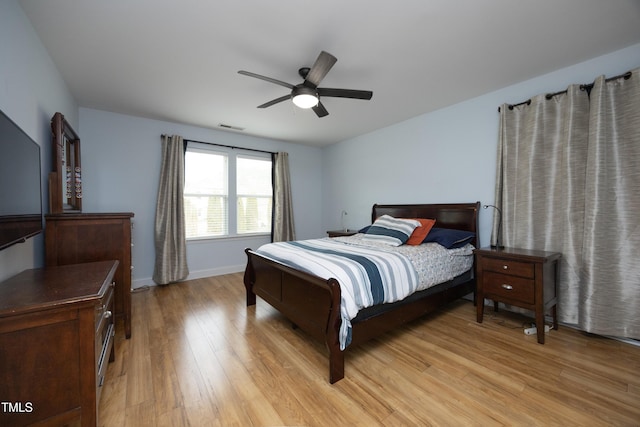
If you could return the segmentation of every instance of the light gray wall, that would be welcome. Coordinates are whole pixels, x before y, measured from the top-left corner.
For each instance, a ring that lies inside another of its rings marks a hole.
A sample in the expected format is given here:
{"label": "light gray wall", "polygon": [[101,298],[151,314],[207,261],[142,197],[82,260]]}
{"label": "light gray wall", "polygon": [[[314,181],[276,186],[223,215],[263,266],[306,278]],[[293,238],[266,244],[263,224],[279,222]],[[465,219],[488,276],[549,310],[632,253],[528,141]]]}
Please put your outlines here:
{"label": "light gray wall", "polygon": [[[304,239],[323,236],[324,231],[321,227],[322,157],[320,148],[316,148],[228,132],[118,114],[92,109],[80,108],[80,133],[82,142],[83,192],[83,212],[134,212],[133,251],[134,287],[151,284],[155,255],[153,235],[156,200],[161,158],[161,134],[178,134],[188,139],[270,151],[285,151],[289,153],[296,232],[298,238]],[[255,248],[270,240],[264,237],[238,238],[189,242],[187,247],[190,278],[202,277],[244,270],[246,258],[243,249],[247,247]]]}
{"label": "light gray wall", "polygon": [[[79,108],[52,61],[16,0],[0,1],[0,108],[41,146],[43,197],[45,213],[48,209],[47,173],[51,170],[51,142],[49,120],[56,111],[61,111],[82,137],[82,156],[85,197],[83,204],[85,212],[134,211],[134,282],[136,286],[149,283],[153,268],[153,223],[160,157],[160,133],[181,134],[186,138],[275,151],[286,151],[290,153],[297,234],[302,239],[323,236],[327,229],[340,227],[340,211],[347,210],[346,224],[353,228],[370,222],[370,210],[373,203],[403,203],[481,201],[488,204],[493,201],[498,124],[497,106],[504,102],[518,103],[536,94],[561,90],[571,83],[590,82],[599,74],[613,75],[640,66],[640,44],[428,114],[322,149],[302,146],[226,132]],[[221,241],[190,243],[188,249],[189,263],[194,277],[240,270],[244,265],[243,247],[257,247],[265,239],[237,239]],[[0,281],[26,268],[42,266],[44,258],[43,235],[0,252]],[[488,244],[490,212],[481,211],[481,241]]]}
{"label": "light gray wall", "polygon": [[[46,213],[48,209],[48,194],[47,175],[52,166],[50,119],[56,111],[62,112],[72,125],[76,126],[78,122],[78,107],[61,76],[16,0],[2,0],[0,4],[0,109],[41,146],[43,205]],[[0,252],[0,281],[26,269],[44,265],[44,236],[41,234]]]}
{"label": "light gray wall", "polygon": [[[392,126],[333,145],[323,150],[323,201],[323,224],[325,229],[340,228],[340,211],[347,210],[346,225],[350,228],[358,228],[370,223],[371,207],[374,203],[423,203],[480,201],[484,204],[492,204],[494,199],[495,175],[499,120],[497,109],[502,103],[518,103],[538,94],[564,90],[571,83],[592,83],[598,75],[614,76],[640,66],[640,43],[628,48],[484,95]],[[489,243],[492,211],[480,209],[480,239],[482,246]],[[473,79],[471,70],[468,78]]]}

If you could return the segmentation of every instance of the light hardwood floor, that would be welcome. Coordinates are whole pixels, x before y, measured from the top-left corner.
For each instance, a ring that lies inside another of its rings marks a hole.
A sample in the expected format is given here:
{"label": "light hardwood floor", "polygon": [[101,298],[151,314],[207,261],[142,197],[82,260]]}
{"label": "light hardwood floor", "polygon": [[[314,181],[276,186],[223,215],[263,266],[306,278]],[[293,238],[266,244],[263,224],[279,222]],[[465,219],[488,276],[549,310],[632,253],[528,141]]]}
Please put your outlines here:
{"label": "light hardwood floor", "polygon": [[586,334],[567,328],[550,332],[544,345],[537,344],[536,337],[522,334],[523,316],[486,309],[484,324],[476,324],[473,303],[458,301],[446,309],[347,352],[345,378],[332,386],[328,382],[328,355],[323,345],[310,339],[259,298],[257,306],[246,308],[242,274],[230,274],[136,292],[132,295],[133,325],[132,338],[125,341],[120,324],[116,341],[116,361],[109,366],[100,406],[100,426],[366,426],[461,425],[594,426],[603,425],[640,426],[640,347]]}

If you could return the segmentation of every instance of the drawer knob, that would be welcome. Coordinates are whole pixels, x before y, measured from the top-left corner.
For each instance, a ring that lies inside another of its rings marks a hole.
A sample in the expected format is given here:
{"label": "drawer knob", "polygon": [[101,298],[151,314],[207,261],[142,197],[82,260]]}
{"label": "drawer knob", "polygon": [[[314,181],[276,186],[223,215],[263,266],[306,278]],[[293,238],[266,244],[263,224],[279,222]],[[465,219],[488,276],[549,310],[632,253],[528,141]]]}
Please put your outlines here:
{"label": "drawer knob", "polygon": [[513,288],[513,286],[508,284],[502,284],[501,287],[506,290],[512,290]]}
{"label": "drawer knob", "polygon": [[112,316],[112,312],[109,310],[108,310],[104,312],[104,318],[108,319]]}
{"label": "drawer knob", "polygon": [[508,265],[503,265],[503,270],[508,270]]}

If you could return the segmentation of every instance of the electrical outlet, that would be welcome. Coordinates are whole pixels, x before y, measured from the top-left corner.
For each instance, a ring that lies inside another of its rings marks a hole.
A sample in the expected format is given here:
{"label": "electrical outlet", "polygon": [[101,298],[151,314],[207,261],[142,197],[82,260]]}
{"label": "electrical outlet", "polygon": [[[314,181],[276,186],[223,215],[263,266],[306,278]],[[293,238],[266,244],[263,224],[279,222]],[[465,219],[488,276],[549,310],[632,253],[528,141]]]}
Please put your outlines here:
{"label": "electrical outlet", "polygon": [[[537,329],[535,325],[532,325],[532,327],[524,329],[524,334],[527,335],[532,335],[537,334]],[[550,329],[549,325],[545,325],[545,333],[547,333],[551,330]]]}

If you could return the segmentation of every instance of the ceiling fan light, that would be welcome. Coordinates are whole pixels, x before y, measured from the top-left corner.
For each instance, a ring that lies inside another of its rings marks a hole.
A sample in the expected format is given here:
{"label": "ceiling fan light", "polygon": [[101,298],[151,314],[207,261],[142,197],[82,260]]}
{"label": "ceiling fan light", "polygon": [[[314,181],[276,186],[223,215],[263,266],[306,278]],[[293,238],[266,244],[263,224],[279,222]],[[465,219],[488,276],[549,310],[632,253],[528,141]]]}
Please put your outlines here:
{"label": "ceiling fan light", "polygon": [[295,87],[292,93],[292,100],[294,104],[300,108],[304,109],[308,109],[318,105],[319,100],[316,91],[310,88],[306,87]]}
{"label": "ceiling fan light", "polygon": [[313,95],[305,94],[300,94],[293,97],[293,103],[300,108],[304,109],[308,109],[313,107],[318,104],[318,98]]}

